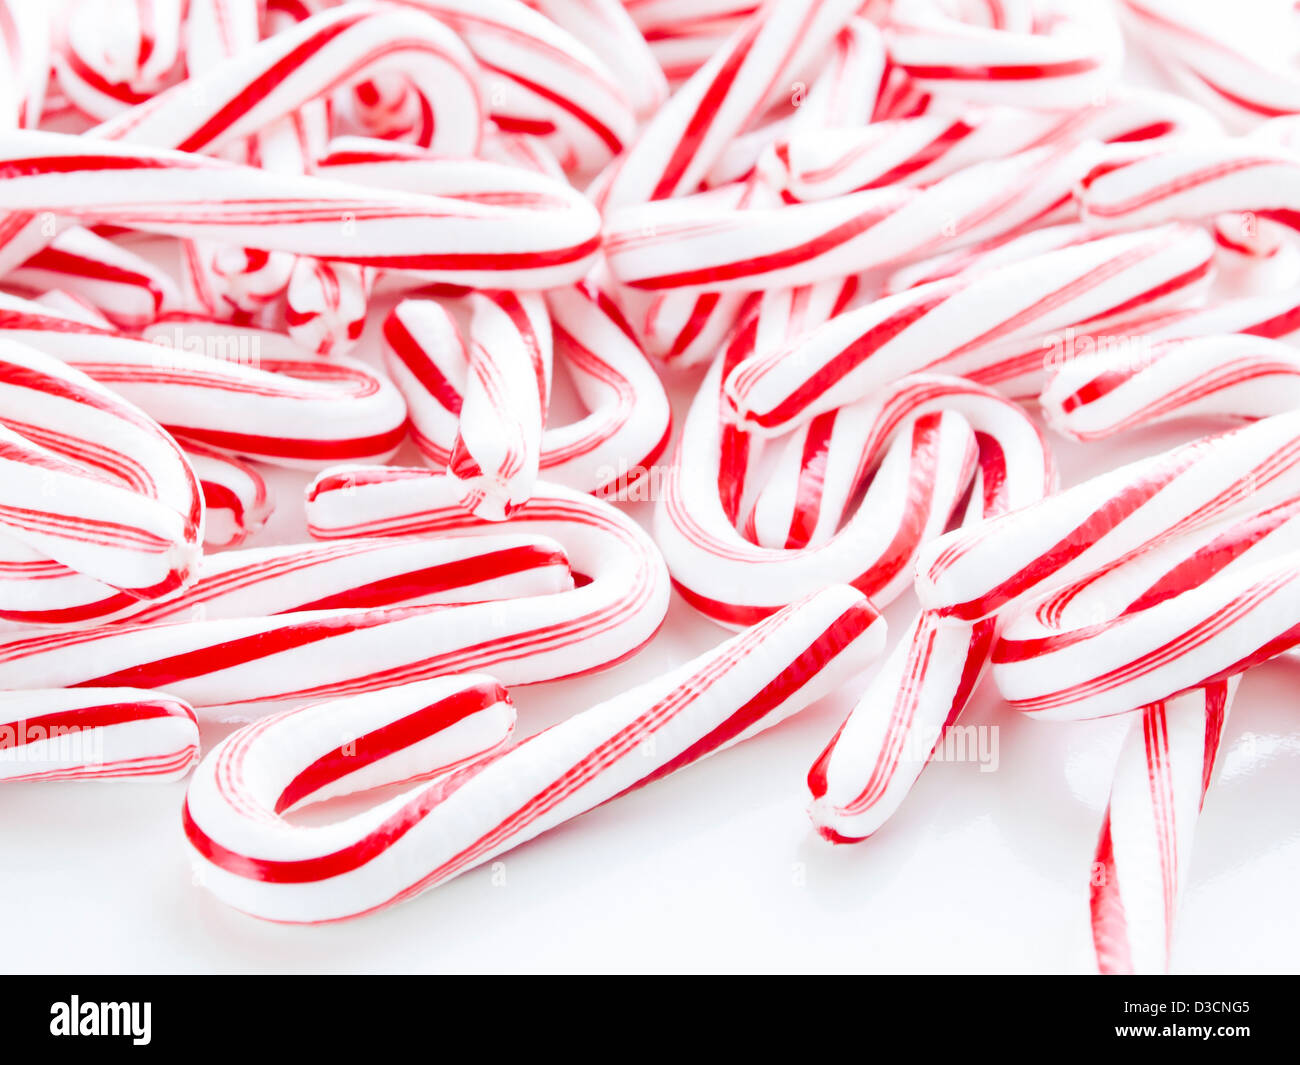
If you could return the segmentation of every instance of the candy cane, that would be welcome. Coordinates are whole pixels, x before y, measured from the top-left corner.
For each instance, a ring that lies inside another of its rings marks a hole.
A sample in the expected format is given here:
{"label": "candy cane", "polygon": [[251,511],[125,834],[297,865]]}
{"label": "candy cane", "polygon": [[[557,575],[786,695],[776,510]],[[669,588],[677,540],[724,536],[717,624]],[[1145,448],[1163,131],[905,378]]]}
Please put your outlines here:
{"label": "candy cane", "polygon": [[624,86],[631,71],[607,65],[614,56],[594,52],[575,35],[542,14],[511,0],[396,0],[400,4],[426,12],[457,33],[478,60],[492,118],[502,129],[538,135],[566,168],[589,173],[618,155],[635,134],[636,116]]}
{"label": "candy cane", "polygon": [[172,278],[147,260],[78,226],[58,234],[49,245],[3,278],[8,286],[37,291],[56,288],[84,299],[101,312],[115,325],[126,330],[137,330],[152,323],[162,312],[179,307],[181,298]]}
{"label": "candy cane", "polygon": [[265,480],[252,465],[192,442],[183,447],[187,460],[198,478],[204,502],[204,545],[210,548],[236,547],[263,527],[270,516],[273,506]]}
{"label": "candy cane", "polygon": [[[502,743],[512,722],[506,694],[488,678],[468,677],[390,691],[386,699],[353,699],[271,718],[229,738],[202,764],[187,794],[184,823],[202,883],[231,906],[266,919],[311,924],[359,916],[424,891],[617,796],[752,736],[797,712],[862,669],[882,646],[883,624],[866,599],[851,589],[836,586],[809,598],[670,672],[580,713],[492,758],[479,754]],[[464,768],[407,792],[372,811],[321,829],[292,827],[276,813],[328,794],[424,775],[468,758],[476,759]],[[340,740],[354,734],[364,766],[343,757]],[[496,731],[461,728],[491,712]]]}
{"label": "candy cane", "polygon": [[0,47],[7,58],[4,73],[0,77],[0,127],[30,127],[41,121],[51,64],[49,14],[39,7],[19,0],[1,0],[0,5]]}
{"label": "candy cane", "polygon": [[695,74],[754,14],[760,5],[753,0],[624,0],[624,4],[670,82],[679,82]]}
{"label": "candy cane", "polygon": [[897,0],[890,8],[887,36],[891,58],[924,91],[943,98],[965,102],[998,103],[1051,110],[1080,107],[1100,97],[1117,76],[1122,54],[1122,41],[1110,10],[1092,4],[1054,2],[1042,10],[1006,26],[969,24],[950,14],[958,5],[942,0]]}
{"label": "candy cane", "polygon": [[287,333],[303,349],[320,355],[345,354],[356,344],[364,329],[370,292],[373,285],[373,271],[348,264],[337,264],[301,257],[294,265],[285,293]]}
{"label": "candy cane", "polygon": [[504,292],[470,294],[469,364],[457,436],[447,466],[450,476],[461,486],[463,505],[471,512],[489,520],[502,521],[530,498],[537,478],[543,421],[550,402],[552,351],[550,324],[544,301],[537,295]]}
{"label": "candy cane", "polygon": [[816,201],[887,185],[925,186],[978,163],[1044,147],[1067,148],[1087,140],[1124,143],[1153,141],[1174,136],[1213,135],[1218,128],[1207,112],[1177,97],[1156,91],[1129,91],[1069,113],[1035,112],[1007,106],[965,109],[959,116],[937,114],[814,131],[797,131],[781,139],[764,162],[765,174],[775,186],[798,201]]}
{"label": "candy cane", "polygon": [[1174,419],[1209,416],[1257,418],[1300,408],[1300,351],[1274,340],[1237,334],[1160,342],[1136,354],[1123,351],[1069,362],[1049,380],[1040,399],[1049,424],[1059,432],[1078,440],[1096,440],[1136,427]]}
{"label": "candy cane", "polygon": [[188,582],[201,552],[202,504],[197,480],[174,441],[141,411],[70,366],[24,345],[0,340],[0,460],[4,467],[0,530],[24,549],[6,561],[28,570],[34,582],[24,597],[28,604],[39,597],[39,579],[54,562],[117,589],[123,601],[158,598]]}
{"label": "candy cane", "polygon": [[1297,552],[1300,547],[1300,502],[1294,496],[1275,506],[1260,499],[1239,521],[1209,527],[1159,545],[1010,614],[993,653],[992,679],[1012,707],[1044,720],[1068,720],[1115,715],[1236,674],[1286,651],[1300,641],[1300,618],[1296,617]]}
{"label": "candy cane", "polygon": [[1292,228],[1300,228],[1300,183],[1300,152],[1227,138],[1179,146],[1133,161],[1101,165],[1082,182],[1081,201],[1085,219],[1104,228],[1124,228],[1149,225],[1175,218],[1199,219],[1227,212],[1251,211]]}
{"label": "candy cane", "polygon": [[145,101],[179,80],[183,71],[184,4],[179,0],[136,0],[116,5],[93,0],[82,0],[73,5],[66,27],[65,47],[54,52],[54,65],[60,88],[79,110],[97,119],[107,119]]}
{"label": "candy cane", "polygon": [[[109,221],[137,228],[189,237],[210,236],[268,250],[285,250],[408,273],[427,279],[455,284],[544,288],[579,280],[590,270],[598,244],[599,217],[591,207],[569,198],[564,211],[543,211],[529,205],[515,207],[367,189],[311,178],[290,178],[188,154],[146,150],[56,134],[23,132],[0,138],[0,166],[10,177],[0,185],[0,208],[23,211],[36,210]],[[530,183],[537,178],[515,171]]]}
{"label": "candy cane", "polygon": [[1260,420],[1242,429],[1212,437],[1110,471],[1015,513],[999,516],[970,529],[951,532],[925,546],[917,563],[917,591],[923,606],[974,620],[1042,595],[1163,541],[1289,497],[1300,484],[1300,417],[1292,412]]}
{"label": "candy cane", "polygon": [[0,781],[96,780],[117,779],[167,781],[182,778],[198,759],[199,736],[195,712],[186,704],[167,695],[127,688],[40,690],[0,693]]}
{"label": "candy cane", "polygon": [[[133,625],[180,621],[259,617],[306,611],[351,611],[398,606],[491,601],[560,592],[573,588],[566,559],[559,544],[546,538],[502,535],[465,537],[437,543],[413,538],[367,539],[233,551],[203,558],[189,587],[149,604],[135,602],[75,572],[47,569],[36,575],[47,613],[102,622],[126,620]],[[15,575],[16,588],[4,587],[7,599],[31,592],[32,567]],[[15,616],[11,620],[40,620]]]}
{"label": "candy cane", "polygon": [[1071,204],[1071,189],[1090,168],[1096,154],[1089,144],[1064,153],[1044,148],[967,168],[920,192],[892,186],[855,193],[820,202],[744,211],[718,210],[684,199],[655,202],[621,209],[607,216],[604,245],[610,272],[625,285],[642,289],[753,290],[772,285],[801,285],[858,272],[1019,229]]}
{"label": "candy cane", "polygon": [[811,6],[800,0],[766,0],[717,53],[670,98],[605,176],[597,200],[603,210],[696,192],[733,137],[780,97],[789,95],[802,75],[836,37],[857,5],[851,0],[831,0]]}
{"label": "candy cane", "polygon": [[[787,443],[779,463],[794,473],[807,468],[821,472],[820,484],[778,472],[796,520],[811,532],[795,540],[812,546],[796,549],[759,547],[736,531],[725,494],[736,442],[728,439],[717,418],[718,388],[724,367],[721,360],[711,370],[687,418],[677,453],[656,514],[655,534],[679,591],[695,607],[722,624],[745,624],[826,583],[848,580],[882,604],[899,594],[910,580],[909,562],[924,541],[940,533],[965,492],[977,458],[974,432],[992,434],[1006,463],[1038,464],[1038,494],[1043,490],[1044,444],[1038,432],[1014,405],[978,387],[954,379],[910,378],[883,396],[809,425]],[[839,518],[876,458],[881,462],[855,515],[840,527]],[[801,486],[819,502],[813,506],[799,499]],[[1018,473],[1015,484],[1034,480]]]}
{"label": "candy cane", "polygon": [[[546,480],[593,494],[618,498],[628,494],[665,450],[670,430],[670,409],[662,384],[637,347],[628,324],[606,292],[591,284],[551,290],[547,295],[556,356],[566,366],[589,415],[566,426],[550,425],[542,432],[539,468]],[[398,304],[384,325],[388,371],[407,402],[413,439],[433,468],[445,468],[450,461],[460,423],[470,357],[455,320],[439,302],[412,299]]]}
{"label": "candy cane", "polygon": [[1168,969],[1175,919],[1187,877],[1195,828],[1209,786],[1239,678],[1235,677],[1142,708],[1134,717],[1122,747],[1094,859],[1090,895],[1093,936],[1099,970],[1106,974],[1163,973]]}
{"label": "candy cane", "polygon": [[1176,226],[1098,240],[1035,257],[991,272],[919,286],[837,317],[787,347],[755,355],[732,368],[725,383],[726,398],[738,425],[765,435],[778,434],[811,417],[835,409],[911,372],[943,372],[967,377],[1014,396],[1037,394],[1057,340],[1073,325],[1099,329],[1111,321],[1193,302],[1212,273],[1213,243],[1203,231]]}
{"label": "candy cane", "polygon": [[[152,327],[146,342],[94,327],[14,297],[0,297],[0,332],[55,356],[162,419],[177,437],[239,455],[289,466],[317,468],[344,460],[383,458],[396,450],[404,435],[405,407],[398,392],[385,377],[357,361],[308,357],[275,334],[199,320],[179,319]],[[218,397],[234,398],[236,402],[213,402]]]}
{"label": "candy cane", "polygon": [[[1285,5],[1253,5],[1245,35],[1235,32],[1234,19],[1225,19],[1210,27],[1186,10],[1187,5],[1175,5],[1163,0],[1121,0],[1120,9],[1127,25],[1184,89],[1211,105],[1240,127],[1276,115],[1300,113],[1300,75],[1293,66],[1295,52],[1300,48],[1300,37]],[[1274,12],[1278,17],[1261,27],[1259,17]]]}
{"label": "candy cane", "polygon": [[668,97],[668,87],[664,73],[622,0],[525,0],[528,4],[583,43],[594,55],[603,57],[611,69],[621,72],[624,80],[623,90],[638,119],[648,119]]}
{"label": "candy cane", "polygon": [[[162,687],[198,707],[234,707],[244,714],[270,705],[365,692],[463,670],[491,668],[507,683],[533,683],[603,667],[638,650],[656,631],[667,607],[668,579],[657,551],[641,528],[607,504],[548,485],[513,516],[516,532],[552,537],[565,547],[572,567],[589,581],[570,591],[495,602],[322,611],[293,611],[271,617],[106,626],[67,633],[15,635],[0,641],[0,685],[6,688],[108,686],[108,677],[131,677],[135,686]],[[425,470],[346,467],[318,478],[308,492],[309,523],[316,535],[442,535],[483,529],[459,507],[461,490],[445,476]]]}

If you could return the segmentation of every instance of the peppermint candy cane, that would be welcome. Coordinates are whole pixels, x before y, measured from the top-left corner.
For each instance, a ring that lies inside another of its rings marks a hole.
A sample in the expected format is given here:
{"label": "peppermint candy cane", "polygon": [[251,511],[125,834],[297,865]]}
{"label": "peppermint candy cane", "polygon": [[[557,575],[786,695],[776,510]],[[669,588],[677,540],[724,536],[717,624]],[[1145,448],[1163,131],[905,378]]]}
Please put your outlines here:
{"label": "peppermint candy cane", "polygon": [[[1165,0],[1121,0],[1119,7],[1126,25],[1183,88],[1215,109],[1239,128],[1278,115],[1300,113],[1300,75],[1293,66],[1295,53],[1300,50],[1300,38],[1293,20],[1293,13],[1281,5],[1254,5],[1248,25],[1239,28],[1236,19],[1223,19],[1210,26],[1194,12]],[[1277,15],[1271,22],[1260,24],[1261,16]]]}
{"label": "peppermint candy cane", "polygon": [[[515,536],[472,536],[441,542],[413,539],[367,539],[228,552],[203,558],[192,585],[151,604],[138,603],[74,571],[29,570],[14,574],[15,587],[6,582],[0,586],[4,598],[17,600],[38,579],[47,616],[108,622],[127,619],[130,624],[259,617],[306,611],[350,611],[406,605],[477,602],[562,592],[573,587],[562,547],[550,539]],[[11,619],[39,623],[40,617]]]}
{"label": "peppermint candy cane", "polygon": [[127,688],[41,690],[0,693],[0,781],[97,780],[114,779],[168,781],[182,778],[198,760],[199,736],[195,712],[186,704],[167,695]]}
{"label": "peppermint candy cane", "polygon": [[[1265,258],[1277,253],[1288,233],[1296,229],[1267,216],[1261,217],[1252,211],[1220,215],[1214,222],[1215,237],[1221,247],[1254,258]],[[1300,113],[1266,121],[1251,131],[1248,141],[1276,146],[1293,153],[1300,151]]]}
{"label": "peppermint candy cane", "polygon": [[617,76],[608,62],[614,56],[595,53],[567,28],[513,0],[396,0],[427,13],[457,33],[478,60],[491,118],[501,129],[538,135],[566,169],[589,173],[619,154],[636,133],[636,115],[624,86],[630,71],[620,68]]}
{"label": "peppermint candy cane", "polygon": [[1066,149],[1087,140],[1123,143],[1153,141],[1172,136],[1214,135],[1218,126],[1204,110],[1170,94],[1152,91],[1130,91],[1068,113],[1035,112],[1016,107],[967,108],[958,116],[934,114],[825,130],[797,131],[779,141],[763,161],[764,174],[772,184],[797,201],[819,201],[854,192],[891,185],[926,186],[973,165],[1039,148]]}
{"label": "peppermint candy cane", "polygon": [[[291,254],[234,247],[219,243],[185,241],[183,247],[184,276],[197,306],[211,316],[250,318],[264,313],[268,306],[283,295],[296,261]],[[327,100],[316,100],[273,122],[248,138],[227,145],[218,153],[230,160],[290,174],[305,174],[327,138],[330,119]],[[262,33],[259,0],[192,0],[187,11],[187,69],[192,77],[258,46]],[[285,19],[267,12],[268,28]]]}
{"label": "peppermint candy cane", "polygon": [[827,65],[811,79],[811,84],[797,82],[790,96],[790,113],[738,136],[710,172],[705,184],[714,187],[749,177],[775,139],[796,139],[806,132],[863,126],[870,122],[881,86],[886,63],[883,39],[873,23],[854,16],[837,36]]}
{"label": "peppermint candy cane", "polygon": [[621,72],[625,83],[623,89],[638,119],[648,120],[668,97],[667,81],[662,69],[622,0],[525,0],[529,5],[585,45],[593,55],[604,57],[610,69]]}
{"label": "peppermint candy cane", "polygon": [[788,95],[813,61],[820,57],[858,6],[850,0],[831,0],[811,6],[800,0],[766,0],[714,56],[689,79],[665,104],[601,181],[597,201],[603,210],[696,192],[732,139],[780,97]]}
{"label": "peppermint candy cane", "polygon": [[[589,414],[567,426],[550,425],[542,432],[539,471],[549,481],[600,496],[619,498],[629,495],[666,448],[670,430],[670,409],[661,382],[637,347],[630,328],[611,298],[592,283],[549,291],[546,296],[556,356],[565,365]],[[445,468],[450,461],[461,420],[470,356],[455,320],[445,307],[435,301],[411,299],[399,303],[384,324],[388,372],[407,402],[413,439],[433,468]]]}
{"label": "peppermint candy cane", "polygon": [[81,0],[73,5],[66,24],[64,46],[54,52],[54,66],[60,89],[80,111],[98,120],[109,118],[147,100],[181,79],[184,67],[183,47],[185,14],[183,0],[134,0],[121,4],[109,4],[94,0]]}
{"label": "peppermint candy cane", "polygon": [[420,12],[356,2],[321,12],[193,76],[174,88],[94,128],[94,136],[127,143],[173,148],[186,152],[214,152],[259,131],[317,99],[365,80],[392,74],[409,80],[426,103],[433,119],[430,146],[448,155],[475,154],[481,141],[483,121],[476,62],[459,38],[442,23]]}
{"label": "peppermint candy cane", "polygon": [[457,435],[447,467],[450,475],[463,489],[462,504],[472,513],[492,521],[502,521],[531,497],[537,477],[543,421],[550,402],[552,352],[550,324],[544,301],[538,295],[499,292],[470,294],[469,365]]}
{"label": "peppermint candy cane", "polygon": [[19,0],[0,0],[0,47],[8,58],[8,63],[0,81],[0,127],[31,127],[39,123],[42,115],[51,65],[49,14],[38,7]]}
{"label": "peppermint candy cane", "polygon": [[649,46],[657,62],[670,82],[680,82],[695,74],[758,10],[759,4],[753,0],[625,0],[624,5]]}
{"label": "peppermint candy cane", "polygon": [[1013,396],[1038,394],[1046,366],[1052,365],[1054,345],[1070,327],[1086,323],[1094,329],[1115,320],[1193,302],[1212,273],[1214,242],[1202,231],[1188,227],[1172,227],[1101,239],[1028,259],[999,270],[918,286],[837,317],[789,346],[753,356],[732,367],[724,384],[727,401],[739,426],[764,435],[777,435],[812,417],[871,394],[872,390],[909,373],[936,372],[961,375]]}
{"label": "peppermint candy cane", "polygon": [[[323,360],[305,355],[278,335],[200,320],[180,319],[151,327],[146,342],[97,328],[14,297],[0,297],[0,332],[55,356],[161,419],[177,438],[279,465],[316,469],[343,460],[377,459],[394,453],[404,436],[405,407],[399,394],[385,377],[359,362],[341,359]],[[214,398],[224,396],[238,401],[214,403]]]}
{"label": "peppermint candy cane", "polygon": [[1045,594],[1161,542],[1289,497],[1300,483],[1300,416],[1292,412],[1261,420],[1241,429],[1198,441],[1100,475],[1021,510],[939,538],[923,548],[917,566],[917,592],[923,606],[974,620]]}
{"label": "peppermint candy cane", "polygon": [[1023,16],[1008,24],[981,25],[965,22],[953,14],[958,5],[948,0],[897,0],[890,8],[887,37],[891,58],[921,90],[941,98],[965,102],[996,103],[1051,110],[1080,107],[1101,97],[1118,75],[1123,43],[1110,10],[1086,3],[1052,2],[1030,15],[1027,5],[1018,5]]}
{"label": "peppermint candy cane", "polygon": [[922,191],[887,186],[820,202],[738,212],[713,210],[686,199],[648,203],[610,213],[605,227],[605,251],[611,274],[624,284],[637,289],[753,290],[773,285],[808,284],[930,254],[955,244],[970,243],[1032,224],[1071,204],[1071,190],[1096,159],[1092,145],[1084,145],[1064,153],[1045,148],[967,168]]}
{"label": "peppermint candy cane", "polygon": [[561,544],[543,536],[501,534],[452,537],[435,541],[414,537],[370,538],[232,551],[205,558],[193,585],[132,615],[130,624],[149,624],[161,621],[261,617],[307,611],[349,611],[405,605],[450,604],[510,600],[530,596],[553,595],[573,589],[568,562]]}
{"label": "peppermint candy cane", "polygon": [[181,297],[171,277],[144,258],[80,227],[74,227],[58,234],[48,246],[35,254],[19,267],[5,275],[5,285],[19,289],[40,291],[56,288],[85,300],[118,327],[127,330],[137,330],[151,324],[162,312],[180,307]]}
{"label": "peppermint candy cane", "polygon": [[[198,483],[175,442],[146,415],[77,370],[25,345],[0,340],[0,460],[4,467],[0,530],[19,547],[17,555],[0,547],[0,553],[38,577],[54,562],[113,587],[126,601],[158,598],[186,584],[201,554],[202,506]],[[25,601],[39,600],[28,612],[40,612],[38,581],[34,581]]]}
{"label": "peppermint candy cane", "polygon": [[1168,969],[1175,922],[1190,862],[1194,832],[1211,779],[1239,678],[1233,677],[1144,707],[1135,713],[1120,754],[1094,858],[1090,895],[1091,924],[1099,971],[1105,974],[1165,973]]}
{"label": "peppermint candy cane", "polygon": [[213,549],[235,547],[260,530],[269,518],[273,508],[266,482],[253,465],[190,441],[183,449],[187,460],[198,478],[204,502],[204,546]]}
{"label": "peppermint candy cane", "polygon": [[1047,384],[1040,399],[1048,423],[1058,432],[1077,440],[1097,440],[1137,427],[1177,419],[1210,416],[1214,417],[1257,418],[1300,408],[1300,351],[1274,340],[1237,334],[1158,342],[1132,352],[1118,351],[1066,363]]}
{"label": "peppermint candy cane", "polygon": [[343,354],[351,350],[363,333],[368,307],[368,299],[374,283],[374,272],[366,268],[301,257],[294,265],[285,293],[287,334],[303,349],[320,355]]}
{"label": "peppermint candy cane", "polygon": [[[312,178],[292,178],[183,153],[139,149],[60,134],[23,132],[0,137],[0,167],[11,176],[0,185],[0,208],[23,211],[50,211],[187,237],[212,237],[273,251],[284,250],[407,273],[428,280],[453,284],[542,288],[578,281],[590,271],[599,242],[599,216],[574,193],[564,199],[565,211],[542,210],[530,203],[517,207],[373,190]],[[531,183],[536,177],[516,171]]]}
{"label": "peppermint candy cane", "polygon": [[1010,706],[1044,720],[1068,720],[1115,715],[1236,674],[1286,651],[1300,641],[1300,618],[1296,617],[1297,552],[1300,548],[1300,503],[1294,495],[1273,506],[1261,499],[1238,521],[1220,523],[1154,546],[1148,551],[1084,579],[1010,615],[994,649],[992,676]]}
{"label": "peppermint candy cane", "polygon": [[1081,202],[1085,220],[1102,228],[1122,228],[1149,225],[1175,218],[1199,219],[1227,212],[1253,212],[1293,229],[1300,228],[1300,184],[1295,176],[1300,172],[1300,153],[1283,148],[1227,138],[1179,146],[1133,161],[1101,165],[1082,182]]}
{"label": "peppermint candy cane", "polygon": [[[513,516],[515,531],[555,538],[565,547],[573,570],[589,579],[583,586],[551,595],[526,596],[506,602],[289,612],[271,617],[107,626],[67,633],[19,634],[0,641],[0,686],[17,689],[55,684],[67,687],[111,686],[108,677],[129,676],[137,686],[161,687],[200,708],[231,707],[241,714],[263,711],[270,705],[370,691],[463,670],[491,668],[509,683],[531,683],[598,669],[635,652],[656,632],[668,605],[668,578],[649,536],[610,505],[549,485]],[[426,470],[344,467],[318,478],[308,492],[309,524],[315,535],[444,535],[483,530],[460,509],[460,486]]]}
{"label": "peppermint candy cane", "polygon": [[[924,541],[939,534],[965,493],[979,456],[976,433],[993,434],[1005,462],[1037,466],[1037,493],[1042,493],[1045,445],[1036,429],[1010,402],[956,379],[910,378],[884,397],[811,423],[785,443],[773,480],[787,504],[780,508],[786,528],[797,534],[779,547],[760,546],[742,536],[728,516],[727,462],[735,462],[734,447],[716,418],[722,362],[712,368],[688,417],[656,517],[655,533],[677,587],[687,601],[718,623],[747,624],[809,591],[835,581],[848,581],[883,604],[907,588],[910,562]],[[880,464],[856,513],[840,526],[844,511],[877,458]],[[1017,473],[1016,482],[1034,480]]]}
{"label": "peppermint candy cane", "polygon": [[[834,587],[808,598],[661,677],[590,708],[492,757],[479,753],[502,745],[513,722],[506,693],[486,677],[450,678],[388,692],[385,697],[345,700],[271,718],[231,736],[203,762],[187,793],[184,824],[202,883],[231,906],[270,920],[314,923],[364,915],[433,887],[591,808],[755,735],[807,706],[863,669],[883,643],[883,624],[867,600],[850,588]],[[422,776],[470,759],[470,764],[361,815],[317,830],[292,826],[277,814],[326,795]],[[363,763],[342,757],[340,740],[353,735]],[[493,727],[477,727],[490,714]]]}

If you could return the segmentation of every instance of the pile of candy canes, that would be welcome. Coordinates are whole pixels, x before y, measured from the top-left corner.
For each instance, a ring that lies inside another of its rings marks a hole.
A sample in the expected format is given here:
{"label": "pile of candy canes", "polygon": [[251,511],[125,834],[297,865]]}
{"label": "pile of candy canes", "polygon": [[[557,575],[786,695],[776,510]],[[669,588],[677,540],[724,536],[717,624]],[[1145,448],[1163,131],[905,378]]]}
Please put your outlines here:
{"label": "pile of candy canes", "polygon": [[[181,819],[205,888],[249,915],[300,924],[356,917],[422,892],[604,802],[765,730],[830,692],[849,689],[856,705],[807,774],[815,830],[838,844],[866,840],[896,812],[920,773],[986,673],[1011,708],[1043,720],[1130,716],[1091,877],[1092,931],[1103,972],[1164,970],[1195,828],[1241,673],[1300,644],[1300,294],[1289,259],[1300,220],[1300,17],[1283,2],[1269,31],[1238,46],[1229,27],[1175,0],[446,0],[76,0],[53,17],[41,2],[0,1],[0,457],[0,780],[191,777]],[[661,626],[672,592],[735,635],[692,662],[520,740],[508,688],[602,669],[638,652]],[[1207,436],[1059,491],[1047,433],[1089,442],[1175,418]],[[245,548],[275,506],[263,465],[306,469],[309,543]],[[303,805],[398,783],[365,812],[310,827],[288,816]],[[698,390],[674,437],[661,370],[699,367]],[[867,681],[887,642],[879,608],[914,588],[921,608]],[[650,532],[616,505],[663,469]],[[216,711],[249,721],[199,759],[199,719]],[[559,425],[550,409],[557,362],[586,413]],[[1135,88],[1120,79],[1127,49],[1158,69],[1168,88]]]}

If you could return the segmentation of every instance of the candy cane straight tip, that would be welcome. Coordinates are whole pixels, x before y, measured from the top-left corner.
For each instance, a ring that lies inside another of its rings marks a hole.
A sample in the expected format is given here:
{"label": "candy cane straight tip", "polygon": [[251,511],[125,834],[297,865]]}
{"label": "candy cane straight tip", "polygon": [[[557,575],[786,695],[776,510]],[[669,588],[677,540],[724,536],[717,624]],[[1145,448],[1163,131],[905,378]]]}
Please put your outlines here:
{"label": "candy cane straight tip", "polygon": [[1103,974],[1159,974],[1167,971],[1176,915],[1186,881],[1195,828],[1208,790],[1239,676],[1136,710],[1118,761],[1092,867],[1090,897],[1091,925],[1098,967]]}
{"label": "candy cane straight tip", "polygon": [[[801,710],[863,670],[883,646],[884,623],[866,598],[847,586],[834,586],[794,604],[681,667],[578,714],[492,757],[481,734],[449,751],[416,751],[439,735],[448,720],[499,709],[500,690],[484,678],[442,678],[443,698],[431,700],[427,686],[414,701],[404,689],[271,717],[232,735],[205,758],[190,786],[182,819],[201,883],[223,901],[251,915],[284,923],[316,923],[362,916],[436,886],[612,798],[743,741]],[[279,812],[315,796],[416,778],[478,754],[466,767],[405,792],[357,816],[316,829],[290,825]],[[338,754],[342,739],[353,737],[365,768]]]}
{"label": "candy cane straight tip", "polygon": [[199,735],[195,712],[185,703],[163,693],[127,688],[90,688],[78,690],[55,689],[0,693],[0,781],[85,780],[118,779],[168,781],[183,777],[198,759]]}

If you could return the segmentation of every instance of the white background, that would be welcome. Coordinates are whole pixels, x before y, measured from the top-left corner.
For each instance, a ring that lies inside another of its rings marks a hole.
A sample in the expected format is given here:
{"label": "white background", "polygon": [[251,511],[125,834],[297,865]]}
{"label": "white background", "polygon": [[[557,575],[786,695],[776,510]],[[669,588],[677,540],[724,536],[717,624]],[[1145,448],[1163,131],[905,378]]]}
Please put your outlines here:
{"label": "white background", "polygon": [[[814,836],[806,817],[804,776],[851,704],[851,692],[824,702],[757,739],[593,812],[504,856],[504,884],[485,867],[396,908],[356,922],[307,929],[266,924],[226,908],[192,882],[178,816],[185,784],[0,785],[0,971],[380,972],[385,971],[676,971],[1093,972],[1087,876],[1125,721],[1033,724],[1006,710],[986,681],[964,720],[999,726],[999,769],[983,774],[975,763],[932,765],[897,815],[874,839],[855,847],[832,847]],[[1300,705],[1300,661],[1283,659],[1251,671],[1239,690],[1190,866],[1174,954],[1177,972],[1294,972],[1300,952]],[[635,659],[601,675],[514,690],[522,732],[534,731],[676,664],[725,636],[675,599],[661,635]],[[1084,448],[1054,440],[1065,484],[1211,429],[1197,425]],[[258,544],[302,540],[301,476],[278,475],[278,513]],[[914,607],[909,596],[886,612],[898,633]],[[688,389],[679,381],[674,396],[679,423]],[[205,749],[226,730],[207,727]]]}

